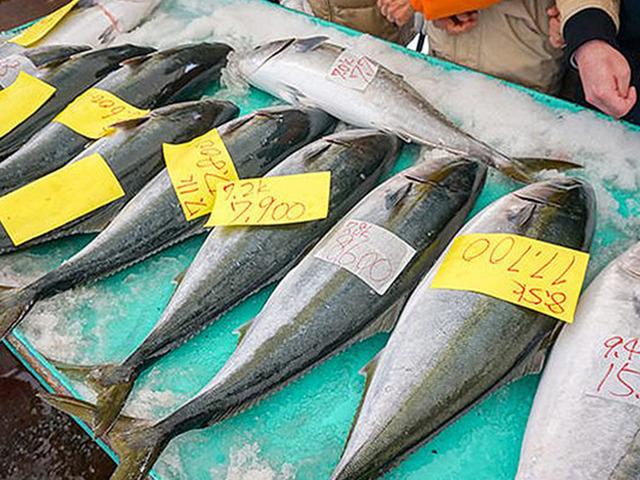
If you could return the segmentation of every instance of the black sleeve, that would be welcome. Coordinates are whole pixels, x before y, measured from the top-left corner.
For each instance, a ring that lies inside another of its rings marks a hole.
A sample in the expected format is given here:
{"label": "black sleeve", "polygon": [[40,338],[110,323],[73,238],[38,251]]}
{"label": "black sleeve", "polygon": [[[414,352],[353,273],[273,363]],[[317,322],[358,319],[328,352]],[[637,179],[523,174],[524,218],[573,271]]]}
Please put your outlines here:
{"label": "black sleeve", "polygon": [[567,20],[563,29],[563,35],[566,43],[565,56],[570,62],[576,50],[585,43],[592,40],[602,40],[617,48],[616,35],[616,26],[613,20],[604,10],[597,8],[588,8],[577,13]]}

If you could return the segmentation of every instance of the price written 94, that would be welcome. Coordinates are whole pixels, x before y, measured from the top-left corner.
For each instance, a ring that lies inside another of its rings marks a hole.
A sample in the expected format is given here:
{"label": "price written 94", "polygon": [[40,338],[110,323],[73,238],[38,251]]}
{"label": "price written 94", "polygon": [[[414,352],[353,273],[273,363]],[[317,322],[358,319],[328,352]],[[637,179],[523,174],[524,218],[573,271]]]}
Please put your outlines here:
{"label": "price written 94", "polygon": [[566,290],[571,271],[576,266],[577,260],[575,253],[567,253],[556,250],[546,250],[541,248],[521,237],[509,236],[497,240],[488,236],[478,238],[469,244],[461,253],[461,259],[477,268],[489,267],[498,268],[512,283],[512,301],[524,305],[540,306],[554,314],[561,314],[565,312],[565,304],[568,298],[568,294]]}
{"label": "price written 94", "polygon": [[[196,174],[192,173],[186,178],[180,179],[176,188],[178,195],[184,200],[183,204],[188,211],[187,220],[195,218],[210,211],[216,197],[216,185],[221,182],[228,182],[235,179],[228,162],[224,159],[224,152],[213,140],[203,139],[195,145],[196,150],[195,165]],[[202,179],[202,183],[198,179]]]}

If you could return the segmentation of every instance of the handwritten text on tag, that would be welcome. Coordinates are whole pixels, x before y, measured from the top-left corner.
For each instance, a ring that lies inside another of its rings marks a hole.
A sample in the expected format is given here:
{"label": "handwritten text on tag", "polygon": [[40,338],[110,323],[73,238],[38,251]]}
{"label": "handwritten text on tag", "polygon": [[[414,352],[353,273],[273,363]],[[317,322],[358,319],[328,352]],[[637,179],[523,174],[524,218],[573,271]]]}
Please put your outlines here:
{"label": "handwritten text on tag", "polygon": [[347,87],[362,91],[372,82],[380,66],[365,56],[351,50],[344,50],[329,69],[328,78],[335,82]]}
{"label": "handwritten text on tag", "polygon": [[467,290],[486,294],[537,311],[569,323],[573,321],[575,310],[584,279],[589,257],[587,253],[517,235],[505,234],[470,234],[457,237],[453,242],[431,284],[431,288]]}
{"label": "handwritten text on tag", "polygon": [[337,228],[319,244],[314,255],[315,257],[339,266],[355,275],[376,291],[379,295],[383,295],[401,273],[416,253],[415,249],[393,233],[377,225],[359,220],[348,220]]}

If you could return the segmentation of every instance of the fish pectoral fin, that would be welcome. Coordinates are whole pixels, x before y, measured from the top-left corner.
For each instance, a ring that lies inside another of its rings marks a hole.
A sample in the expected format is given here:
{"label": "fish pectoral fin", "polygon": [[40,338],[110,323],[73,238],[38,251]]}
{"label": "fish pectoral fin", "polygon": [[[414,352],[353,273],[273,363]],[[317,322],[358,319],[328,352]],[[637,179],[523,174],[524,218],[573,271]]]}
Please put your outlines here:
{"label": "fish pectoral fin", "polygon": [[111,43],[115,40],[117,32],[113,26],[110,26],[104,30],[99,36],[98,39],[101,43],[102,44],[107,45]]}
{"label": "fish pectoral fin", "polygon": [[382,349],[357,372],[363,377],[367,378],[371,377],[374,373],[382,351]]}
{"label": "fish pectoral fin", "polygon": [[538,374],[542,372],[548,352],[553,345],[563,326],[562,322],[558,322],[553,330],[546,335],[538,344],[535,349],[506,376],[501,384],[501,386],[518,380],[526,376]]}
{"label": "fish pectoral fin", "polygon": [[135,128],[148,121],[151,117],[151,115],[147,115],[139,118],[121,121],[111,125],[110,128],[125,129],[131,129]]}
{"label": "fish pectoral fin", "polygon": [[234,334],[238,335],[237,344],[238,347],[240,345],[251,326],[254,320],[250,320],[239,327],[233,332]]}
{"label": "fish pectoral fin", "polygon": [[397,206],[408,194],[411,190],[412,186],[409,182],[396,190],[390,192],[386,194],[385,201],[385,206],[387,210],[390,210]]}
{"label": "fish pectoral fin", "polygon": [[282,95],[283,99],[287,102],[291,104],[300,106],[305,107],[314,107],[314,105],[308,97],[298,89],[292,86],[287,85]]}
{"label": "fish pectoral fin", "polygon": [[137,66],[142,64],[148,60],[152,55],[152,53],[148,53],[146,54],[140,55],[129,58],[122,61],[120,63],[121,66]]}
{"label": "fish pectoral fin", "polygon": [[379,333],[386,332],[390,332],[394,328],[406,301],[408,299],[408,295],[404,295],[399,299],[356,336],[353,343],[357,343],[373,336]]}
{"label": "fish pectoral fin", "polygon": [[294,45],[295,49],[299,52],[306,52],[311,51],[318,47],[329,40],[329,36],[322,36],[318,35],[320,36],[315,36],[296,40]]}
{"label": "fish pectoral fin", "polygon": [[174,277],[173,281],[176,285],[180,285],[184,279],[186,275],[188,269],[185,269]]}

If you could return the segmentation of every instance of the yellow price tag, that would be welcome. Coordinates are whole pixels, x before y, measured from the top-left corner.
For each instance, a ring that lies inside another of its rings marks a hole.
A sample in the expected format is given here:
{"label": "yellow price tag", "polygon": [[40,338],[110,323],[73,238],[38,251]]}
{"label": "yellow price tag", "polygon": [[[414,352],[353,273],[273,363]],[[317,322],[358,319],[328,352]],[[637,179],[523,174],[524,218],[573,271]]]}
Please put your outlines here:
{"label": "yellow price tag", "polygon": [[456,290],[467,290],[486,294],[542,313],[569,323],[573,321],[575,311],[590,256],[583,252],[522,236],[509,234],[470,234],[457,237],[453,242],[432,282],[431,287]]}
{"label": "yellow price tag", "polygon": [[215,201],[217,184],[239,179],[236,169],[223,141],[216,128],[206,134],[189,142],[177,145],[163,144],[163,151],[168,173],[186,219],[191,220],[209,214],[212,210]]}
{"label": "yellow price tag", "polygon": [[73,0],[64,6],[45,17],[31,26],[9,41],[27,48],[40,40],[50,32],[73,8],[80,0]]}
{"label": "yellow price tag", "polygon": [[97,139],[113,133],[113,125],[124,121],[142,118],[149,114],[151,110],[143,110],[129,104],[112,93],[96,88],[91,88],[79,96],[53,120],[70,128],[83,136],[93,139]]}
{"label": "yellow price tag", "polygon": [[216,201],[206,226],[237,225],[267,225],[295,223],[327,218],[328,212],[330,191],[331,171],[305,174],[248,179],[218,184]]}
{"label": "yellow price tag", "polygon": [[0,138],[6,135],[36,112],[43,105],[44,105],[55,92],[56,88],[35,77],[21,71],[14,82],[6,88],[0,91]]}
{"label": "yellow price tag", "polygon": [[125,195],[125,193],[116,177],[105,160],[97,153],[63,167],[0,198],[0,222],[15,245],[19,245],[64,225]]}

